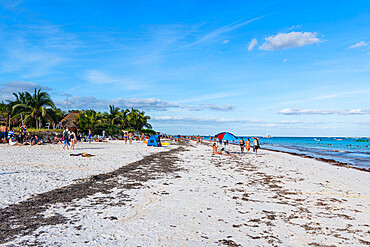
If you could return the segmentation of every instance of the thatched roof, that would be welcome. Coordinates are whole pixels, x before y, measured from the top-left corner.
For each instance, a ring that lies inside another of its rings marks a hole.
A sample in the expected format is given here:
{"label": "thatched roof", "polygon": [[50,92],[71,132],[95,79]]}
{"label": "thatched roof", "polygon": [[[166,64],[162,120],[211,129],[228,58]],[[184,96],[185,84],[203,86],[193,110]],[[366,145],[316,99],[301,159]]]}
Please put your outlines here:
{"label": "thatched roof", "polygon": [[69,120],[75,123],[77,121],[76,116],[80,116],[81,115],[80,112],[76,111],[73,111],[71,112],[59,122],[63,123],[65,121]]}
{"label": "thatched roof", "polygon": [[74,122],[70,120],[65,120],[67,121],[62,122],[62,127],[64,128],[66,127],[70,129],[71,128],[77,128],[77,126]]}
{"label": "thatched roof", "polygon": [[77,122],[76,116],[80,116],[80,112],[73,112],[73,111],[71,112],[65,117],[60,121],[62,123],[62,127],[65,128],[65,127],[70,128],[77,128],[76,120]]}

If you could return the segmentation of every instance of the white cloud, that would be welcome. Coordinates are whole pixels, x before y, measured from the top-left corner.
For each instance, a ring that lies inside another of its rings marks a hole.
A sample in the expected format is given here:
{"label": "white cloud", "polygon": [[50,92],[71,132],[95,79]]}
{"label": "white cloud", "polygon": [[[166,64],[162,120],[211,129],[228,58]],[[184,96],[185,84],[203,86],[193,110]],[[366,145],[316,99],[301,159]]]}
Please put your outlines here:
{"label": "white cloud", "polygon": [[244,120],[238,119],[234,119],[219,117],[221,118],[213,117],[195,117],[165,116],[160,116],[156,117],[152,117],[152,120],[155,121],[159,122],[163,121],[167,122],[170,121],[174,122],[193,123],[198,123],[211,124],[216,122],[217,123],[256,123],[256,121]]}
{"label": "white cloud", "polygon": [[210,110],[215,111],[231,111],[235,109],[235,106],[229,105],[223,105],[223,106],[211,104],[199,104],[198,106],[186,105],[182,105],[183,110],[184,109],[188,109],[194,111]]}
{"label": "white cloud", "polygon": [[303,46],[321,42],[321,40],[317,37],[318,33],[306,32],[292,32],[288,33],[278,33],[280,34],[270,36],[265,38],[265,42],[258,48],[262,50],[272,51],[281,49],[285,49],[297,47],[301,47]]}
{"label": "white cloud", "polygon": [[282,63],[283,61],[283,63],[287,62],[287,61],[286,57],[285,59],[283,59]]}
{"label": "white cloud", "polygon": [[283,109],[278,112],[279,114],[290,115],[363,115],[370,114],[370,109],[357,109],[343,110],[323,109],[304,109],[302,110],[298,108],[285,108],[287,109]]}
{"label": "white cloud", "polygon": [[302,26],[300,25],[295,25],[291,26],[291,27],[287,29],[288,31],[299,28]]}
{"label": "white cloud", "polygon": [[26,91],[30,92],[34,91],[35,87],[37,89],[41,89],[45,91],[49,91],[53,89],[33,82],[21,81],[9,81],[11,82],[7,82],[0,84],[0,100],[12,99],[13,97],[13,93],[23,92]]}
{"label": "white cloud", "polygon": [[[150,110],[165,111],[170,108],[178,108],[181,106],[177,104],[153,98],[136,98],[126,99],[120,98],[111,100],[107,99],[99,99],[92,96],[87,97],[72,97],[68,99],[69,107],[72,109],[87,109],[106,110],[109,105],[114,105],[121,108],[137,108],[145,110]],[[66,102],[62,101],[56,101],[55,103],[60,107],[64,107]]]}
{"label": "white cloud", "polygon": [[104,72],[96,70],[90,70],[85,73],[84,79],[93,84],[116,84],[126,89],[133,90],[140,90],[144,88],[148,88],[149,86],[147,82],[139,81],[141,82],[132,79],[118,76],[111,76]]}
{"label": "white cloud", "polygon": [[255,38],[251,40],[248,47],[248,51],[254,50],[252,49],[256,46],[254,45],[257,45],[257,39]]}
{"label": "white cloud", "polygon": [[359,42],[353,45],[349,46],[349,49],[358,48],[363,47],[368,45],[369,44],[364,41],[360,41],[362,42]]}
{"label": "white cloud", "polygon": [[224,39],[223,44],[227,44],[231,41],[228,40],[225,40]]}
{"label": "white cloud", "polygon": [[[67,100],[71,109],[88,109],[105,110],[110,105],[114,105],[121,108],[137,108],[146,110],[165,111],[171,108],[177,108],[186,109],[192,111],[201,111],[205,110],[218,111],[230,111],[234,109],[234,106],[228,105],[222,106],[210,104],[200,104],[196,106],[190,105],[181,105],[177,103],[170,102],[154,98],[135,98],[125,99],[121,98],[109,100],[110,99],[99,99],[92,96],[86,97],[71,97]],[[55,101],[56,105],[59,107],[64,108],[66,102],[62,101]]]}

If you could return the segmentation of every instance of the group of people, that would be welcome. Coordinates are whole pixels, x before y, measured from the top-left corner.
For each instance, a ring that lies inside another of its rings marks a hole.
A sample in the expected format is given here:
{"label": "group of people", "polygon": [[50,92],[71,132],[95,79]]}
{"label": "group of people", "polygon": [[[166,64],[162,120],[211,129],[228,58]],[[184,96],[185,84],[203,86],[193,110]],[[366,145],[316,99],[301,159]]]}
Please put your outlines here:
{"label": "group of people", "polygon": [[[247,153],[248,155],[251,147],[251,143],[248,137],[246,141],[245,142],[242,136],[239,142],[242,155],[244,152],[244,147],[247,151]],[[252,143],[253,151],[257,156],[257,150],[260,148],[259,139],[260,138],[254,137]]]}
{"label": "group of people", "polygon": [[26,125],[22,125],[18,134],[15,133],[14,128],[9,128],[6,126],[2,125],[1,127],[0,125],[0,143],[7,143],[12,146],[34,145],[41,145],[42,143],[41,139],[36,135],[29,135],[31,134],[27,131],[27,127]]}
{"label": "group of people", "polygon": [[[245,142],[243,138],[242,137],[239,141],[239,143],[241,150],[241,154],[245,153],[244,152],[244,149],[246,149],[247,153],[248,155],[251,147],[251,142],[248,137],[246,141]],[[230,156],[234,155],[230,153],[225,150],[225,148],[223,148],[219,151],[217,150],[217,146],[215,141],[212,146],[213,150],[213,154],[218,154],[222,155],[224,154]],[[252,144],[253,150],[253,151],[257,157],[257,152],[260,147],[259,140],[259,138],[255,137],[254,136]],[[222,141],[219,142],[222,144]]]}

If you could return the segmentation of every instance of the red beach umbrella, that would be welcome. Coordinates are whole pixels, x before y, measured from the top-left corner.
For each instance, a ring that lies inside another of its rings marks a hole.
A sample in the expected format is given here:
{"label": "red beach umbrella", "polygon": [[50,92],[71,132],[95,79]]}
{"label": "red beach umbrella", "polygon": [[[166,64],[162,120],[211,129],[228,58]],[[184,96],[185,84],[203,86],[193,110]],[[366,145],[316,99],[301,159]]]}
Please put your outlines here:
{"label": "red beach umbrella", "polygon": [[222,132],[220,133],[216,135],[215,134],[215,138],[217,138],[221,140],[225,140],[230,141],[237,140],[237,137],[233,134],[229,132]]}

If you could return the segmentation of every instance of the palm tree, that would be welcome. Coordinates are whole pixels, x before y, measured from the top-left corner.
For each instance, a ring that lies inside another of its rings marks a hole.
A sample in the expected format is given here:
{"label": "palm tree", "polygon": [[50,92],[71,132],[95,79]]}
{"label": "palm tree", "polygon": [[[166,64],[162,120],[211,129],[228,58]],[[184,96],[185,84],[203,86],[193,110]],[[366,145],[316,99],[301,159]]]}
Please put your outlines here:
{"label": "palm tree", "polygon": [[101,123],[101,113],[93,110],[83,110],[80,115],[81,116],[76,116],[77,120],[76,122],[80,129],[84,130],[91,129],[91,131],[94,131],[95,130],[97,125]]}
{"label": "palm tree", "polygon": [[121,112],[120,117],[120,121],[123,128],[124,126],[124,128],[129,126],[128,119],[128,115],[130,112],[130,110],[128,109],[122,109]]}
{"label": "palm tree", "polygon": [[108,120],[109,120],[112,125],[114,125],[114,123],[118,121],[121,115],[120,108],[118,107],[113,106],[115,105],[109,105],[110,110],[109,112],[106,116]]}
{"label": "palm tree", "polygon": [[25,104],[17,104],[12,107],[13,111],[20,109],[26,114],[24,121],[28,121],[26,120],[32,117],[35,121],[36,128],[41,128],[41,117],[49,119],[51,119],[50,114],[50,110],[48,113],[48,107],[55,109],[55,106],[48,93],[44,92],[41,92],[41,88],[37,90],[35,87],[34,93],[32,96],[29,92],[25,92],[26,102]]}
{"label": "palm tree", "polygon": [[150,125],[148,122],[149,119],[150,121],[151,117],[149,116],[145,116],[145,112],[144,111],[140,111],[142,112],[139,112],[139,124],[138,129],[140,130],[144,127],[151,129],[152,129],[151,123]]}
{"label": "palm tree", "polygon": [[14,106],[16,105],[23,104],[27,104],[27,100],[26,93],[24,92],[18,92],[18,94],[14,93],[13,94],[15,98],[15,100],[13,101],[9,100],[5,100],[8,102],[9,107],[11,107],[11,116],[12,114],[11,120],[20,116],[22,124],[23,125],[24,123],[23,118],[24,110],[19,107],[17,109],[13,109]]}

